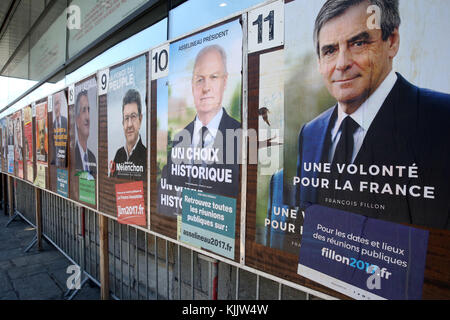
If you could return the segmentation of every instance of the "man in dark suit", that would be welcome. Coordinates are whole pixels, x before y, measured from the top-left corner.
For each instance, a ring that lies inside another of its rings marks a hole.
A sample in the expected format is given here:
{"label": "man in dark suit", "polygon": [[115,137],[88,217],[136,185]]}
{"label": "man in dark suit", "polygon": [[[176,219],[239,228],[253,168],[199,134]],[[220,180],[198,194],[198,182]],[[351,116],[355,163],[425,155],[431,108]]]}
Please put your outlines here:
{"label": "man in dark suit", "polygon": [[123,117],[122,121],[126,142],[125,146],[118,149],[115,155],[114,162],[110,175],[122,178],[132,178],[145,179],[147,152],[147,148],[143,145],[141,137],[139,133],[141,126],[143,117],[142,112],[141,100],[139,92],[133,89],[128,90],[123,99],[122,108],[122,113]]}
{"label": "man in dark suit", "polygon": [[238,193],[240,140],[239,135],[240,123],[228,115],[222,105],[223,94],[226,87],[228,75],[226,64],[226,55],[222,47],[215,45],[203,48],[198,54],[194,64],[192,83],[192,90],[197,114],[196,118],[174,137],[172,151],[168,156],[167,174],[169,184],[201,190],[205,192],[231,197],[237,197]]}
{"label": "man in dark suit", "polygon": [[64,104],[64,107],[67,108],[67,103],[63,99],[65,100],[64,92],[63,91],[56,93],[53,97],[53,134],[54,152],[53,156],[52,163],[61,168],[67,168],[67,132],[68,127],[67,122],[67,118],[61,115],[61,104]]}
{"label": "man in dark suit", "polygon": [[[299,138],[299,151],[296,182],[297,188],[297,204],[303,209],[315,203],[394,222],[449,229],[450,200],[450,150],[448,143],[450,136],[450,95],[418,88],[393,71],[392,65],[399,48],[400,38],[399,34],[400,18],[398,10],[398,0],[327,0],[317,17],[314,33],[320,72],[329,91],[338,103],[302,128]],[[379,5],[381,14],[381,28],[369,27],[367,10],[369,5]]]}
{"label": "man in dark suit", "polygon": [[92,151],[88,149],[87,142],[89,137],[90,123],[90,109],[88,97],[88,94],[86,90],[82,90],[77,96],[75,107],[76,117],[77,136],[75,150],[75,159],[76,171],[84,171],[88,172],[95,178],[97,173],[96,169],[97,165],[96,158]]}

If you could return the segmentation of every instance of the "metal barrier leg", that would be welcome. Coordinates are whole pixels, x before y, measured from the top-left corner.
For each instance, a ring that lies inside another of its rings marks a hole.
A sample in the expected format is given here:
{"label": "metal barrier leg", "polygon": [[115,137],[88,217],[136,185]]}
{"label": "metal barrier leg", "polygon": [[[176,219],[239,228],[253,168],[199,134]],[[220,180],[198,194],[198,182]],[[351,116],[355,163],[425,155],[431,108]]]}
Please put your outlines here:
{"label": "metal barrier leg", "polygon": [[9,220],[6,224],[5,227],[7,227],[14,221],[16,217],[20,217],[18,213],[17,212],[16,210],[14,213],[14,214]]}
{"label": "metal barrier leg", "polygon": [[33,246],[37,244],[38,238],[38,237],[39,236],[35,235],[31,242],[24,251],[25,253],[29,251]]}
{"label": "metal barrier leg", "polygon": [[[73,289],[68,289],[68,290],[64,295],[64,297],[68,297],[67,300],[71,300],[80,292],[83,287],[90,279],[86,276],[84,280],[82,280],[80,285],[79,288]],[[83,271],[82,275],[84,273]],[[70,293],[70,297],[69,295]]]}

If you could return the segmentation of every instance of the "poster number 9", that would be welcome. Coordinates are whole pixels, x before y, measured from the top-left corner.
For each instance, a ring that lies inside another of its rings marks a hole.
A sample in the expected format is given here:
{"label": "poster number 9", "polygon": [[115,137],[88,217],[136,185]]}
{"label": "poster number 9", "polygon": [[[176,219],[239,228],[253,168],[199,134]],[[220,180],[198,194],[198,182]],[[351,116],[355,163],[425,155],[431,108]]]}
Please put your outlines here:
{"label": "poster number 9", "polygon": [[250,12],[248,18],[248,52],[250,53],[268,49],[279,46],[284,45],[284,5],[283,1],[276,1],[265,6],[257,8]]}
{"label": "poster number 9", "polygon": [[101,95],[107,94],[108,90],[109,74],[109,69],[106,69],[99,71],[98,76],[99,81],[98,86],[98,93],[99,97]]}
{"label": "poster number 9", "polygon": [[152,62],[151,60],[152,65],[151,72],[152,72],[151,77],[152,80],[156,80],[156,79],[168,76],[169,68],[169,46],[168,44],[155,49],[151,51]]}

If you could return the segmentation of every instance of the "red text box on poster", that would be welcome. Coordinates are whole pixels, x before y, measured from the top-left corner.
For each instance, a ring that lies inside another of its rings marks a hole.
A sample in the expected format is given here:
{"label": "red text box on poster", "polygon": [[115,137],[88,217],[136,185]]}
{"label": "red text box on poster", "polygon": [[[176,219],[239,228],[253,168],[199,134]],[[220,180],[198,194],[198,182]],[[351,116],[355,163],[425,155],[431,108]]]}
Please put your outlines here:
{"label": "red text box on poster", "polygon": [[145,205],[143,185],[142,181],[120,184],[115,184],[116,196],[116,201],[118,222],[122,224],[132,224],[136,225],[145,226],[146,224],[146,218]]}

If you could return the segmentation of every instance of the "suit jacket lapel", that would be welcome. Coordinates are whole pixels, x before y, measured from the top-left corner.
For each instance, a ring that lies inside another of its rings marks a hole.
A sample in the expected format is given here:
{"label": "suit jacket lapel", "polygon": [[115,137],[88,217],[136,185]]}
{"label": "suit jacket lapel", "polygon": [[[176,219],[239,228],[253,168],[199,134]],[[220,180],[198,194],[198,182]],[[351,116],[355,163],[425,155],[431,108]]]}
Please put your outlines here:
{"label": "suit jacket lapel", "polygon": [[378,113],[374,119],[365,137],[362,145],[355,160],[355,164],[377,164],[381,163],[386,165],[393,164],[393,161],[400,162],[406,161],[408,159],[393,159],[394,154],[404,157],[411,158],[410,152],[398,152],[404,149],[410,140],[410,137],[414,131],[411,127],[415,128],[417,117],[417,101],[413,100],[416,95],[416,88],[408,83],[397,73],[398,80],[384,102]]}
{"label": "suit jacket lapel", "polygon": [[[322,115],[317,121],[316,125],[311,126],[307,129],[308,131],[303,138],[303,147],[301,169],[301,177],[314,178],[318,178],[320,174],[319,172],[313,170],[306,172],[303,167],[303,163],[321,163],[328,152],[329,144],[326,139],[329,131],[329,129],[334,122],[333,120],[337,111],[337,105],[333,108],[331,108]],[[306,188],[302,188],[301,195],[301,202],[317,202],[317,188],[308,187]]]}

